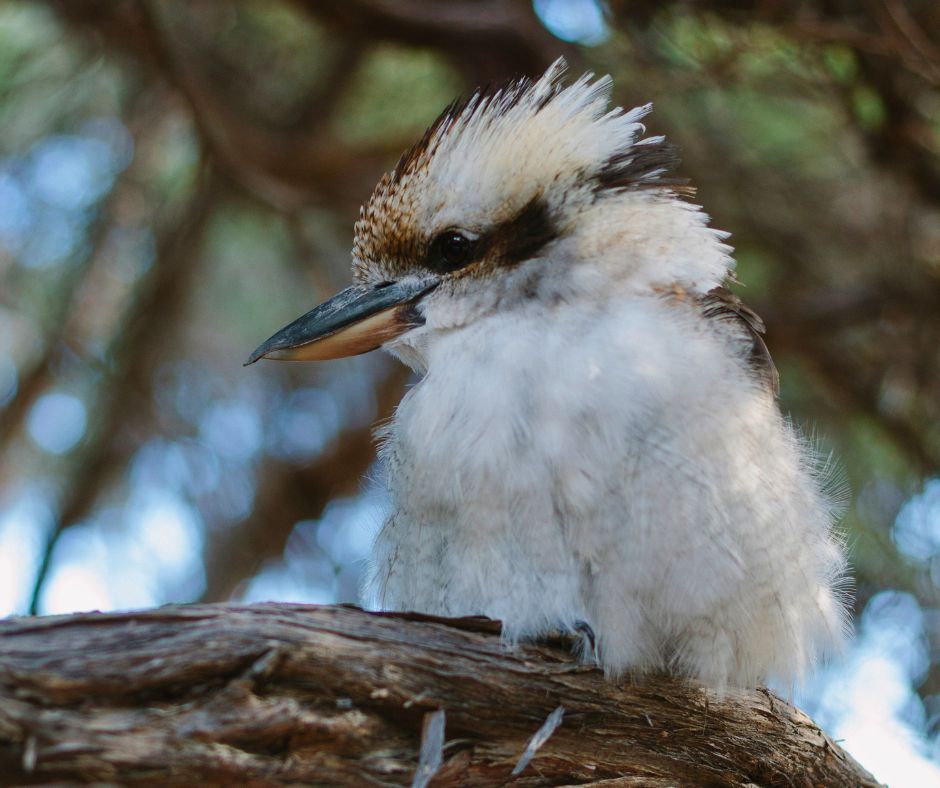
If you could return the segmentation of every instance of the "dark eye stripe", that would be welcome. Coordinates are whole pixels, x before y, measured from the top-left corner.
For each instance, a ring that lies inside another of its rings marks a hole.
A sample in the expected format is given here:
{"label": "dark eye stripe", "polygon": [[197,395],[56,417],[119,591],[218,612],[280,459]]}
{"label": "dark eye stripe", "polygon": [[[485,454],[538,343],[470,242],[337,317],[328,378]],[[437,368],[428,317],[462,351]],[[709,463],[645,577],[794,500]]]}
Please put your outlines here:
{"label": "dark eye stripe", "polygon": [[490,256],[495,257],[500,265],[513,266],[535,257],[550,243],[558,238],[560,233],[545,203],[540,197],[536,196],[511,219],[496,228],[489,239]]}

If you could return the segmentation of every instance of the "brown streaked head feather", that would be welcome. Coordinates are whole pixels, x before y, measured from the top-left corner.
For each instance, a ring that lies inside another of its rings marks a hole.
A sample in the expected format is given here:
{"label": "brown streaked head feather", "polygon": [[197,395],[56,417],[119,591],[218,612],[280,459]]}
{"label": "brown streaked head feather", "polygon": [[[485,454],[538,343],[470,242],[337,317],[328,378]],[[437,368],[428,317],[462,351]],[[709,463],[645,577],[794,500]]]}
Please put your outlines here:
{"label": "brown streaked head feather", "polygon": [[[381,179],[356,223],[353,255],[354,277],[361,285],[411,276],[439,275],[445,280],[437,296],[449,291],[448,279],[466,279],[538,258],[549,243],[562,239],[584,225],[584,213],[612,205],[632,191],[660,189],[669,200],[687,194],[670,172],[679,161],[674,148],[661,137],[641,138],[646,130],[641,121],[651,109],[651,104],[627,111],[609,106],[611,78],[586,74],[567,87],[560,84],[565,66],[560,60],[537,81],[522,79],[474,93],[470,98],[452,103],[436,119],[418,141],[401,156],[395,169]],[[438,264],[433,255],[445,233],[458,233],[474,242],[474,253],[465,268]]]}

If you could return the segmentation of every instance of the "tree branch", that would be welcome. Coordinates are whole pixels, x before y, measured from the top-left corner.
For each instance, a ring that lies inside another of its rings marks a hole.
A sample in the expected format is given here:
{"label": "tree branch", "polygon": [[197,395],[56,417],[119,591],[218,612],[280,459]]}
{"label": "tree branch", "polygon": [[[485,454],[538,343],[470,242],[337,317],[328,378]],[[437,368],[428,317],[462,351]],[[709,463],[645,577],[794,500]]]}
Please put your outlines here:
{"label": "tree branch", "polygon": [[212,785],[234,783],[409,784],[421,767],[418,783],[441,785],[543,785],[570,782],[597,784],[616,779],[618,785],[785,785],[874,786],[878,784],[802,713],[765,690],[718,694],[670,677],[654,677],[638,682],[607,682],[598,670],[577,664],[566,637],[509,651],[498,641],[498,624],[484,619],[441,619],[413,614],[369,614],[353,608],[272,604],[253,606],[172,606],[142,613],[93,614],[0,621],[0,785],[49,783],[58,780],[141,782]]}

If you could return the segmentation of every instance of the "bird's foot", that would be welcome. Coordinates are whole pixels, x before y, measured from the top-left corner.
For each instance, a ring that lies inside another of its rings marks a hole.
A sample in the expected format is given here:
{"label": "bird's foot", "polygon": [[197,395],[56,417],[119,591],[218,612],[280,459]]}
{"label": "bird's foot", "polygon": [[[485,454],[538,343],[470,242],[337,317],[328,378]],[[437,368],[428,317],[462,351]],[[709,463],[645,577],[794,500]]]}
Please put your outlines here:
{"label": "bird's foot", "polygon": [[582,663],[600,666],[600,654],[596,636],[591,625],[585,621],[579,620],[569,626],[544,632],[535,637],[533,641],[555,647],[570,648],[575,654],[581,658]]}
{"label": "bird's foot", "polygon": [[574,631],[579,640],[579,645],[577,649],[584,662],[592,662],[596,665],[600,665],[600,659],[597,646],[596,636],[593,629],[589,623],[580,619],[574,625]]}

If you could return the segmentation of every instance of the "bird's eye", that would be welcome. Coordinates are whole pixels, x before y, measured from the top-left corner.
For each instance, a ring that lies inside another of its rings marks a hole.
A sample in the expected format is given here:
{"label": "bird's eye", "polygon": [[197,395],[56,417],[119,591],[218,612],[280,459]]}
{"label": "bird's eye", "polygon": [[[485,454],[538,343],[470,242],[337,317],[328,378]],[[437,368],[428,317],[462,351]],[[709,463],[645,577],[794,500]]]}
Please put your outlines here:
{"label": "bird's eye", "polygon": [[474,260],[475,242],[458,231],[448,230],[437,236],[432,243],[428,258],[428,264],[431,269],[443,272],[458,270]]}

